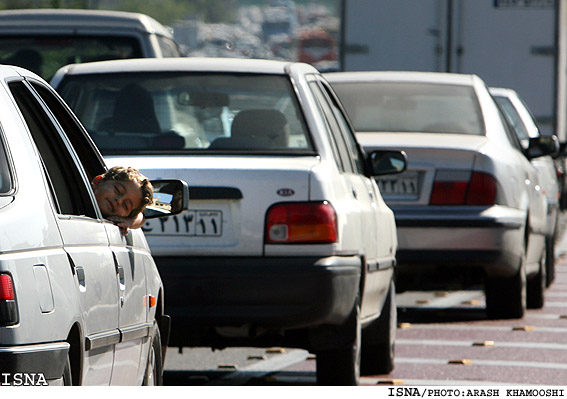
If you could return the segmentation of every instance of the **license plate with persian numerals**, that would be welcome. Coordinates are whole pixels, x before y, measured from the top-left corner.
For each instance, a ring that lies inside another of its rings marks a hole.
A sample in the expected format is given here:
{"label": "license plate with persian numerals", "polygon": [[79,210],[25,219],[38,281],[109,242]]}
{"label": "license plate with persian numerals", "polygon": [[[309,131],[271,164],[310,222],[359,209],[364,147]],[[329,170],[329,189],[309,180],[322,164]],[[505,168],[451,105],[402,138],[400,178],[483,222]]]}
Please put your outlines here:
{"label": "license plate with persian numerals", "polygon": [[188,210],[190,211],[177,215],[148,220],[142,230],[149,235],[182,235],[191,236],[218,237],[222,236],[222,211],[218,210]]}

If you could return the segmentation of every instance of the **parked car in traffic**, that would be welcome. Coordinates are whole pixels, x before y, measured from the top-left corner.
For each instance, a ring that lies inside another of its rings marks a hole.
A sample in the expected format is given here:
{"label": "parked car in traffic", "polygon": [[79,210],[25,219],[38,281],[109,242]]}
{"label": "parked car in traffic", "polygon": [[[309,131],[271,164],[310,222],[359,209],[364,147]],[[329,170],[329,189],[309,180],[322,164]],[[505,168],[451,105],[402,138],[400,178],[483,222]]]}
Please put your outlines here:
{"label": "parked car in traffic", "polygon": [[55,71],[66,64],[111,59],[177,57],[183,55],[180,46],[176,43],[170,30],[152,18],[144,14],[118,11],[70,9],[21,9],[21,10],[0,10],[0,63],[18,65],[34,72],[48,80],[52,77]]}
{"label": "parked car in traffic", "polygon": [[[160,385],[170,322],[164,311],[164,292],[162,282],[141,229],[131,230],[123,237],[118,226],[103,218],[91,186],[92,179],[107,170],[103,159],[81,124],[56,92],[40,77],[24,69],[1,65],[0,70],[0,216],[0,363],[1,384],[106,385]],[[147,207],[149,220],[165,212],[171,216],[187,208],[187,185],[180,180],[154,181],[154,196],[162,201]]]}
{"label": "parked car in traffic", "polygon": [[167,291],[166,311],[172,316],[171,346],[284,346],[305,348],[316,355],[318,384],[357,384],[361,366],[363,373],[386,373],[392,369],[396,319],[394,271],[397,241],[394,215],[382,198],[373,176],[402,172],[407,162],[401,151],[379,151],[365,154],[356,141],[351,125],[331,88],[316,69],[307,64],[263,60],[188,58],[163,60],[128,60],[70,65],[59,70],[51,83],[78,115],[110,165],[126,163],[138,167],[147,177],[174,176],[190,182],[191,209],[185,214],[148,223],[144,229]]}
{"label": "parked car in traffic", "polygon": [[[556,163],[553,157],[559,155],[559,142],[556,136],[552,136],[546,139],[555,142],[557,148],[555,152],[549,155],[535,158],[530,161],[538,170],[539,183],[547,201],[546,259],[546,285],[548,286],[553,282],[555,275],[555,244],[558,238],[560,207],[559,203],[561,194]],[[531,138],[537,138],[542,136],[533,115],[516,91],[506,88],[489,88],[490,92],[507,118],[509,123],[519,139],[524,151],[528,150]]]}
{"label": "parked car in traffic", "polygon": [[377,147],[404,150],[410,159],[407,171],[397,176],[378,178],[379,187],[385,200],[395,212],[399,239],[398,264],[399,278],[396,285],[424,287],[426,277],[430,276],[446,290],[457,278],[461,286],[483,282],[488,317],[509,318],[521,317],[526,307],[535,308],[543,306],[544,297],[547,220],[547,202],[541,188],[537,169],[530,163],[531,159],[550,154],[554,149],[549,148],[541,137],[531,138],[526,150],[509,127],[483,82],[478,76],[427,72],[345,72],[325,74],[344,105],[356,131],[359,142],[368,152]]}

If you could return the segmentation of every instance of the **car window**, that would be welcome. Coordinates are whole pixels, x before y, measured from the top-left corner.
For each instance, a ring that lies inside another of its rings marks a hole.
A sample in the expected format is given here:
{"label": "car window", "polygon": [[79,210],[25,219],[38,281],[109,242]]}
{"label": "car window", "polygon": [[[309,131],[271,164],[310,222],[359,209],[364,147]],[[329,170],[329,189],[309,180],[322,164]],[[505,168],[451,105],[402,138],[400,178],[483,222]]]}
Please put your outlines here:
{"label": "car window", "polygon": [[58,87],[58,91],[86,128],[103,155],[116,154],[171,153],[220,151],[227,152],[265,152],[298,153],[313,152],[313,146],[294,90],[288,78],[280,75],[163,72],[159,73],[130,73],[79,75],[65,77]]}
{"label": "car window", "polygon": [[[499,104],[495,102],[497,106],[498,114],[509,142],[512,146],[518,150],[523,153],[524,149],[522,143],[514,130],[514,128],[511,123],[509,118],[505,115],[504,111],[497,105]],[[526,141],[526,149],[528,144]]]}
{"label": "car window", "polygon": [[339,169],[343,172],[353,173],[354,169],[349,152],[349,150],[341,133],[339,123],[336,118],[332,107],[328,98],[324,93],[318,82],[311,82],[310,85],[312,91],[316,98],[328,126],[328,131],[336,152],[335,156]]}
{"label": "car window", "polygon": [[142,52],[137,38],[122,36],[94,36],[60,35],[47,36],[43,34],[38,36],[28,35],[13,35],[0,37],[0,63],[20,66],[32,71],[49,81],[59,68],[68,64],[115,59],[132,58],[142,58]]}
{"label": "car window", "polygon": [[47,105],[58,122],[65,132],[67,137],[81,161],[83,167],[87,173],[89,181],[96,176],[105,172],[106,170],[103,159],[95,145],[91,139],[81,126],[77,120],[68,109],[54,93],[43,85],[36,82],[29,82]]}
{"label": "car window", "polygon": [[320,82],[325,91],[332,107],[339,126],[343,138],[346,145],[350,151],[355,170],[360,174],[364,174],[364,166],[361,152],[355,137],[354,133],[351,128],[346,116],[344,114],[342,108],[332,90],[325,82]]}
{"label": "car window", "polygon": [[392,82],[377,82],[349,83],[335,82],[333,86],[347,112],[356,132],[423,132],[469,134],[480,135],[484,134],[482,114],[473,88],[468,86],[418,83]]}
{"label": "car window", "polygon": [[160,49],[162,53],[162,57],[177,57],[181,56],[179,49],[175,42],[168,38],[161,36],[158,35],[157,38]]}
{"label": "car window", "polygon": [[38,150],[54,195],[59,213],[67,215],[81,215],[96,217],[96,211],[85,178],[81,173],[82,169],[76,162],[68,143],[62,135],[60,127],[55,125],[51,115],[44,109],[42,105],[26,85],[21,81],[9,83],[9,88],[23,116]]}
{"label": "car window", "polygon": [[11,192],[13,188],[13,182],[12,175],[9,162],[8,161],[8,155],[4,139],[3,133],[0,129],[0,194],[7,194]]}
{"label": "car window", "polygon": [[529,134],[525,125],[516,109],[510,100],[506,97],[498,96],[494,96],[494,98],[509,122],[513,128],[517,135],[520,140],[529,140]]}

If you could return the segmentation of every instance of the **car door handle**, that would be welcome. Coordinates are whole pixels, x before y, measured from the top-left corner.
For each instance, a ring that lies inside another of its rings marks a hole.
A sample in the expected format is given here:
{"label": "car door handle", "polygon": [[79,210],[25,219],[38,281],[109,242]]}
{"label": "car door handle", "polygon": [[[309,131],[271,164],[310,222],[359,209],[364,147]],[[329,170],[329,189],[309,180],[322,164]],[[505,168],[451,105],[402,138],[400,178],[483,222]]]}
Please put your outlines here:
{"label": "car door handle", "polygon": [[358,199],[357,192],[355,188],[354,187],[350,188],[352,189],[352,193],[354,198],[357,199]]}
{"label": "car door handle", "polygon": [[121,291],[125,291],[125,274],[123,266],[117,265],[117,273],[119,278],[120,288]]}

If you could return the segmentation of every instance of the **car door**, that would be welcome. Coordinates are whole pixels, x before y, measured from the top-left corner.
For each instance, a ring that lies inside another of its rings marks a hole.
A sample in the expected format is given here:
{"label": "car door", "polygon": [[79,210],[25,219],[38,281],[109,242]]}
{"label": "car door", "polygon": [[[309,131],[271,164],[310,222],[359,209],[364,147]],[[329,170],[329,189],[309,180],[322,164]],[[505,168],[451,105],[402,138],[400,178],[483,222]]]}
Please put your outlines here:
{"label": "car door", "polygon": [[84,338],[84,355],[81,383],[87,385],[106,385],[110,383],[114,358],[114,347],[120,340],[120,333],[118,327],[118,316],[119,308],[116,267],[113,255],[110,249],[105,227],[101,220],[94,196],[89,186],[89,180],[61,127],[34,90],[23,81],[14,81],[8,85],[26,121],[41,158],[47,178],[51,186],[53,205],[56,209],[59,231],[76,280],[76,288],[80,302],[82,330]]}
{"label": "car door", "polygon": [[[141,353],[144,340],[148,337],[151,325],[147,321],[146,275],[144,258],[149,256],[143,235],[140,231],[130,231],[126,237],[122,236],[117,226],[108,222],[104,222],[104,227],[106,232],[114,266],[118,308],[118,328],[120,335],[120,339],[115,348],[111,385],[140,385],[143,374],[139,369],[143,365]],[[51,109],[60,126],[64,127],[68,138],[72,143],[79,159],[87,172],[90,181],[93,176],[103,173],[105,169],[103,160],[89,137],[79,125],[74,117],[56,95],[46,88],[37,83],[31,83],[34,88]]]}
{"label": "car door", "polygon": [[380,210],[377,203],[377,198],[371,181],[363,174],[364,170],[362,154],[356,142],[347,120],[334,94],[325,82],[321,81],[317,83],[313,82],[309,85],[317,98],[328,123],[330,137],[341,173],[341,177],[345,180],[349,193],[348,198],[349,207],[347,224],[356,229],[356,242],[352,243],[354,249],[363,256],[365,262],[363,274],[364,282],[364,290],[361,294],[361,314],[363,318],[372,316],[381,310],[375,305],[380,296],[389,285],[389,279],[384,279],[379,275],[380,267],[385,267],[384,263],[379,263],[379,258],[386,257],[391,248],[382,244],[388,241],[389,237],[378,237],[379,227],[378,221]]}

